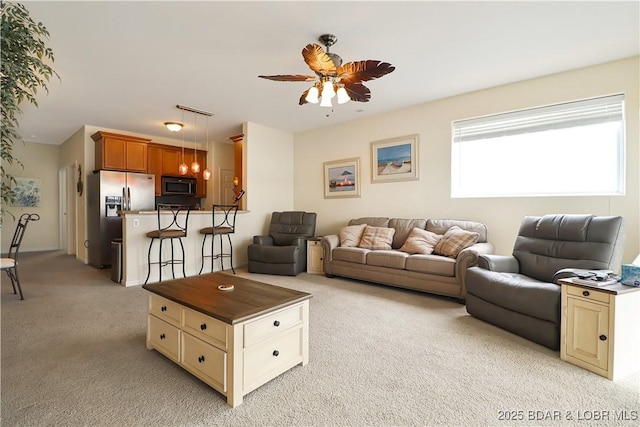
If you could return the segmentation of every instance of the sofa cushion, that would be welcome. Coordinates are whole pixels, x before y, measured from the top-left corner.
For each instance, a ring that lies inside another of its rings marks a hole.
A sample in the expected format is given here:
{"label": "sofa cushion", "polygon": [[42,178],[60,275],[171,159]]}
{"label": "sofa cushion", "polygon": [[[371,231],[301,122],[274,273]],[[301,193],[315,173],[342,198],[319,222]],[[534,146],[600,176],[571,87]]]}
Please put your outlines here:
{"label": "sofa cushion", "polygon": [[410,256],[406,253],[395,250],[374,250],[376,251],[371,251],[367,254],[366,261],[367,265],[386,267],[397,269],[405,269],[405,260]]}
{"label": "sofa cushion", "polygon": [[332,252],[332,256],[333,260],[336,260],[350,262],[361,264],[366,264],[366,260],[367,254],[370,250],[361,248],[353,247],[335,247]]}
{"label": "sofa cushion", "polygon": [[551,283],[540,281],[518,273],[506,273],[490,271],[477,267],[473,267],[467,270],[466,285],[468,293],[493,304],[517,313],[521,313],[536,318],[559,324],[560,320],[560,311],[561,289],[559,285]]}
{"label": "sofa cushion", "polygon": [[361,217],[363,218],[351,219],[347,225],[355,225],[364,224],[377,227],[388,227],[389,222],[389,218],[383,217]]}
{"label": "sofa cushion", "polygon": [[395,229],[395,233],[393,238],[392,247],[394,249],[398,249],[403,245],[407,238],[414,228],[425,229],[427,221],[424,219],[411,219],[391,218],[388,225],[391,228]]}
{"label": "sofa cushion", "polygon": [[343,227],[339,232],[340,245],[344,247],[357,247],[359,244],[367,224],[361,224],[359,225],[354,225]]}
{"label": "sofa cushion", "polygon": [[411,232],[402,246],[399,250],[410,254],[414,254],[418,253],[427,255],[432,253],[437,243],[441,240],[442,236],[419,228],[414,228]]}
{"label": "sofa cushion", "polygon": [[454,258],[464,249],[472,245],[478,241],[479,235],[478,233],[464,230],[457,226],[451,226],[437,244],[434,249],[434,253]]}
{"label": "sofa cushion", "polygon": [[380,250],[391,249],[392,247],[393,236],[396,230],[392,228],[366,226],[362,237],[358,246],[361,248],[375,250]]}
{"label": "sofa cushion", "polygon": [[441,276],[454,277],[455,275],[455,267],[456,263],[455,259],[437,255],[428,255],[416,254],[408,256],[405,262],[405,269],[410,271],[433,274]]}
{"label": "sofa cushion", "polygon": [[482,223],[474,221],[443,219],[429,219],[427,222],[426,230],[439,234],[444,235],[449,228],[453,226],[457,226],[465,230],[476,232],[479,234],[478,242],[481,243],[487,242],[488,231],[486,225]]}

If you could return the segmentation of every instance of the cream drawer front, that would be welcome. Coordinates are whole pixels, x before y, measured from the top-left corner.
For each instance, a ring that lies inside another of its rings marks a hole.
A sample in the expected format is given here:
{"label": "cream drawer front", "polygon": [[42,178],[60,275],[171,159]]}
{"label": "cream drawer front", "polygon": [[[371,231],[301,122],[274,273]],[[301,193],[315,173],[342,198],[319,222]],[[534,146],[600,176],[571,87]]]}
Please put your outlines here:
{"label": "cream drawer front", "polygon": [[571,295],[586,299],[588,300],[597,301],[608,304],[609,302],[609,294],[605,292],[601,292],[596,290],[588,289],[575,286],[567,286],[567,294]]}
{"label": "cream drawer front", "polygon": [[289,368],[302,361],[302,355],[303,327],[298,327],[286,331],[270,340],[266,340],[245,349],[244,354],[244,386],[245,390],[251,390],[254,384],[262,384],[270,379],[275,377]]}
{"label": "cream drawer front", "polygon": [[218,320],[195,311],[188,309],[183,309],[184,320],[183,325],[183,329],[197,337],[218,347],[225,350],[227,349],[227,328],[226,324]]}
{"label": "cream drawer front", "polygon": [[260,341],[275,335],[294,326],[302,323],[303,319],[303,305],[299,304],[272,314],[261,319],[249,323],[244,326],[244,348],[248,347]]}
{"label": "cream drawer front", "polygon": [[223,392],[227,392],[226,370],[227,372],[227,354],[223,351],[186,333],[182,334],[182,364],[197,376],[205,382]]}
{"label": "cream drawer front", "polygon": [[180,326],[181,312],[181,306],[167,299],[151,293],[149,304],[149,312],[166,321],[176,326]]}
{"label": "cream drawer front", "polygon": [[179,359],[180,330],[164,321],[159,319],[153,315],[148,315],[148,331],[147,340],[149,344],[177,363]]}

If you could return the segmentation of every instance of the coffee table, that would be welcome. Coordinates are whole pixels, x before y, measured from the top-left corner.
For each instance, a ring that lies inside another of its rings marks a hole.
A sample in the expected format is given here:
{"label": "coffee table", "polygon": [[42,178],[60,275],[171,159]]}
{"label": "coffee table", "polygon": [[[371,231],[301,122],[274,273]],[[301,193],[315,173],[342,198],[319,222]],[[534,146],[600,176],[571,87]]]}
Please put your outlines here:
{"label": "coffee table", "polygon": [[[307,365],[309,358],[309,301],[311,294],[267,284],[223,273],[214,273],[143,285],[144,290],[150,291],[146,346],[161,353],[226,397],[228,405],[235,407],[242,403],[243,396],[298,364]],[[232,290],[223,289],[232,285]]]}

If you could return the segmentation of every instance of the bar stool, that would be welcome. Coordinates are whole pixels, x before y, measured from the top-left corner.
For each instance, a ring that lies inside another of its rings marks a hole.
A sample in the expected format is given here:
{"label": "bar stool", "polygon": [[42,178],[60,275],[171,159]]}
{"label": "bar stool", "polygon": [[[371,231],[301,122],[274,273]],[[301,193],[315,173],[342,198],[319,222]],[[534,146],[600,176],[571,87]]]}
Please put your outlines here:
{"label": "bar stool", "polygon": [[[148,282],[153,264],[158,264],[159,268],[159,282],[162,282],[162,266],[171,265],[173,279],[175,279],[174,264],[182,264],[183,273],[183,277],[186,277],[185,266],[185,253],[182,238],[187,236],[187,228],[190,211],[192,207],[187,205],[165,204],[158,204],[157,209],[158,225],[157,229],[146,233],[146,237],[151,238],[148,254],[148,274],[144,284]],[[171,258],[165,260],[162,256],[162,250],[163,242],[168,239],[170,241],[171,249]],[[159,240],[159,252],[158,261],[151,262],[151,253],[153,244],[156,239]],[[180,244],[182,255],[182,259],[176,259],[174,255],[174,249],[173,242],[176,238]],[[183,216],[179,216],[182,212]]]}
{"label": "bar stool", "polygon": [[[212,214],[212,227],[201,228],[200,233],[204,235],[202,246],[202,264],[199,274],[201,274],[204,268],[205,258],[211,258],[211,273],[213,269],[214,260],[220,258],[221,268],[224,271],[224,266],[223,259],[226,257],[230,258],[231,269],[235,275],[232,256],[233,249],[230,235],[235,232],[235,221],[238,208],[238,204],[234,205],[213,205]],[[230,248],[228,253],[223,253],[223,242],[222,238],[223,234],[227,236]],[[211,251],[210,255],[205,255],[205,243],[208,236],[211,236]],[[219,236],[220,246],[220,254],[214,254],[214,248],[215,236]],[[216,225],[215,217],[216,213],[222,214],[222,220]]]}

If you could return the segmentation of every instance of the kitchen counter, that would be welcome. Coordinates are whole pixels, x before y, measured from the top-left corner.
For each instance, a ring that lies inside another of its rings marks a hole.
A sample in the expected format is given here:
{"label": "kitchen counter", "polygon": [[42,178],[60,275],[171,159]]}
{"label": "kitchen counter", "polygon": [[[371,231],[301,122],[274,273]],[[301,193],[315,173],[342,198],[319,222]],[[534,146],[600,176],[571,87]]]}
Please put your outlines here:
{"label": "kitchen counter", "polygon": [[[122,285],[127,286],[143,285],[148,272],[148,256],[150,240],[145,234],[158,228],[156,211],[142,211],[121,211],[123,232],[123,262],[122,268],[123,274]],[[187,237],[182,239],[185,251],[185,268],[187,276],[197,275],[200,270],[202,259],[201,255],[203,236],[199,233],[200,229],[212,226],[212,210],[191,210],[189,216],[187,231]],[[158,282],[158,270],[157,265],[152,265],[149,283]],[[163,268],[163,280],[172,279],[171,266]],[[158,255],[158,242],[155,242],[151,255],[152,261],[157,261]],[[176,278],[182,278],[182,268],[178,264],[175,268]],[[174,242],[174,248],[177,258],[181,255],[179,242]],[[209,258],[205,262],[204,272],[211,272],[211,266]],[[162,251],[166,254],[170,253],[169,242],[165,241]],[[241,222],[241,218],[249,211],[238,211],[236,222]],[[214,266],[214,272],[221,268],[218,262]],[[161,215],[171,215],[170,211]],[[220,247],[216,245],[216,252]],[[228,263],[224,265],[229,268]]]}

